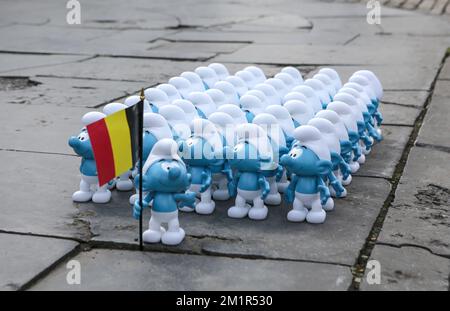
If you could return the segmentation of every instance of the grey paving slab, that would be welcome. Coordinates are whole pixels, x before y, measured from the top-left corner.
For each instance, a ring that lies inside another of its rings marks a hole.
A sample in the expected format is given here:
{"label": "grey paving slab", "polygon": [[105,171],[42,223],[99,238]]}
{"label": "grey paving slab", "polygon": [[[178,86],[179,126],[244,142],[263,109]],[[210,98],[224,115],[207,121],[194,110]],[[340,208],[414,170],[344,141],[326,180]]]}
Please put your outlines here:
{"label": "grey paving slab", "polygon": [[77,217],[78,212],[77,205],[72,202],[71,198],[72,194],[77,188],[79,184],[78,180],[80,159],[73,156],[68,156],[6,151],[0,151],[0,168],[8,178],[4,178],[0,183],[0,192],[2,199],[0,210],[2,216],[0,220],[0,230],[25,233],[70,237],[88,240],[91,234],[87,225]]}
{"label": "grey paving slab", "polygon": [[412,131],[412,127],[398,126],[382,126],[383,136],[384,138],[382,142],[374,146],[371,153],[366,158],[366,162],[356,174],[358,175],[389,178],[392,178],[395,168],[399,161]]}
{"label": "grey paving slab", "polygon": [[423,107],[430,92],[424,91],[408,91],[400,90],[398,91],[385,91],[383,95],[382,102],[389,103],[394,103],[400,105],[414,106],[419,107]]}
{"label": "grey paving slab", "polygon": [[450,80],[450,61],[447,59],[444,64],[442,68],[439,76],[438,79],[449,80]]}
{"label": "grey paving slab", "polygon": [[188,29],[164,36],[166,38],[171,40],[182,41],[203,42],[201,41],[216,42],[242,42],[246,43],[250,42],[259,43],[265,43],[286,45],[297,44],[322,44],[325,42],[328,44],[343,44],[353,38],[358,33],[345,32],[345,33],[315,32],[311,32],[307,30],[300,30],[285,32],[276,31],[276,29],[271,29],[262,33],[253,31],[230,31],[225,28],[218,30],[213,29],[205,30],[194,30]]}
{"label": "grey paving slab", "polygon": [[85,113],[94,109],[62,106],[26,104],[24,105],[10,104],[4,103],[2,107],[3,112],[0,116],[0,130],[3,134],[0,140],[0,149],[8,149],[56,153],[74,154],[72,150],[67,144],[68,138],[73,135],[78,135],[78,131],[82,127],[81,118]]}
{"label": "grey paving slab", "polygon": [[[31,105],[48,105],[69,107],[67,106],[91,107],[111,101],[116,98],[123,97],[129,94],[133,94],[143,87],[149,87],[151,83],[122,81],[108,81],[84,79],[74,79],[39,77],[30,77],[31,81],[39,83],[40,84],[24,88],[12,88],[0,89],[0,95],[3,102],[8,104],[23,105],[27,107]],[[14,81],[22,81],[17,77],[12,79],[10,83],[14,84]],[[0,81],[7,84],[9,79],[4,79]],[[63,118],[64,114],[59,116]],[[1,117],[7,117],[6,115]]]}
{"label": "grey paving slab", "polygon": [[406,125],[413,126],[416,119],[420,113],[421,109],[417,107],[406,107],[401,105],[385,104],[381,104],[379,109],[383,116],[383,123],[385,124],[402,125]]}
{"label": "grey paving slab", "polygon": [[367,281],[367,271],[360,288],[365,291],[440,291],[448,291],[449,285],[448,277],[450,273],[450,259],[437,256],[432,254],[426,250],[418,248],[406,246],[399,248],[381,245],[376,245],[373,251],[370,259],[379,261],[381,269],[381,280],[380,284],[369,284]]}
{"label": "grey paving slab", "polygon": [[400,46],[395,49],[375,49],[369,46],[358,48],[358,53],[354,53],[354,48],[347,46],[339,46],[327,45],[325,44],[320,46],[298,45],[291,45],[289,49],[281,50],[278,45],[270,44],[253,44],[243,48],[234,53],[219,56],[213,59],[219,61],[249,62],[256,63],[287,64],[322,64],[345,65],[364,65],[409,64],[417,66],[419,64],[435,63],[437,59],[441,60],[445,54],[445,50],[424,47],[422,50],[412,50],[408,47]]}
{"label": "grey paving slab", "polygon": [[271,14],[268,16],[264,16],[248,21],[233,23],[232,24],[223,26],[222,29],[233,31],[245,31],[262,32],[285,31],[290,32],[295,31],[299,29],[310,29],[314,26],[309,20],[298,15],[290,14]]}
{"label": "grey paving slab", "polygon": [[94,250],[80,254],[74,258],[80,261],[81,267],[81,285],[67,285],[66,278],[67,271],[63,265],[34,286],[32,290],[152,290],[346,290],[351,282],[351,274],[348,267],[302,262],[284,262],[268,260],[252,260],[190,255],[106,250]]}
{"label": "grey paving slab", "polygon": [[412,36],[450,36],[450,25],[448,19],[440,19],[433,16],[427,15],[420,15],[418,14],[414,16],[404,16],[396,18],[386,18],[382,20],[381,26],[384,33],[391,34],[404,34]]}
{"label": "grey paving slab", "polygon": [[68,240],[30,236],[0,233],[0,255],[2,266],[0,270],[0,291],[11,290],[15,290],[19,289],[39,274],[51,267],[60,259],[74,250],[78,243]]}
{"label": "grey paving slab", "polygon": [[[434,95],[429,106],[417,139],[417,144],[428,144],[450,148],[450,127],[448,121],[448,117],[450,113],[449,97],[440,97],[437,92],[435,97]],[[450,80],[447,84],[450,87]]]}
{"label": "grey paving slab", "polygon": [[88,57],[84,56],[66,55],[43,55],[21,54],[16,54],[2,53],[0,59],[0,75],[8,75],[8,72],[33,67],[40,67],[56,65],[61,64],[72,63],[87,59]]}
{"label": "grey paving slab", "polygon": [[410,152],[406,166],[395,194],[395,199],[389,210],[381,232],[377,241],[397,245],[417,245],[429,249],[434,253],[450,255],[450,229],[449,214],[450,182],[448,178],[448,172],[450,168],[450,153],[427,148],[413,147]]}
{"label": "grey paving slab", "polygon": [[[343,82],[347,81],[354,72],[363,69],[367,69],[373,71],[381,81],[385,91],[390,91],[392,90],[401,92],[408,91],[429,91],[438,71],[440,63],[444,54],[435,59],[426,61],[420,65],[402,65],[398,64],[386,65],[368,65],[346,66],[332,66],[339,74]],[[406,92],[402,96],[406,96],[410,93]],[[314,71],[309,74],[311,76],[316,72]],[[442,49],[442,53],[446,52]]]}
{"label": "grey paving slab", "polygon": [[77,64],[76,66],[66,65],[55,66],[50,69],[42,68],[26,70],[14,72],[14,74],[31,76],[36,75],[75,78],[110,80],[140,82],[146,83],[140,86],[151,85],[158,83],[166,82],[170,77],[178,75],[183,71],[192,70],[204,64],[199,62],[179,61],[180,62],[165,60],[104,57],[100,57]]}

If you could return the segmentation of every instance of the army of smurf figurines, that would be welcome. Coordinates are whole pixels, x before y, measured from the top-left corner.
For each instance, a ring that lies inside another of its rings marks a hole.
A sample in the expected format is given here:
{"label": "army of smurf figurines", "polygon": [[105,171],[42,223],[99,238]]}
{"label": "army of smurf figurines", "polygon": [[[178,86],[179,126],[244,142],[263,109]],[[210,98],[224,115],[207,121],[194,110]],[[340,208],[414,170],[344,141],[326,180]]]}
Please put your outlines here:
{"label": "army of smurf figurines", "polygon": [[[301,73],[294,67],[286,67],[269,79],[259,67],[249,66],[231,75],[225,65],[214,63],[172,78],[166,83],[145,90],[143,141],[144,147],[142,176],[133,168],[99,188],[95,160],[86,127],[75,137],[69,138],[69,144],[81,158],[81,180],[79,189],[72,196],[74,202],[107,203],[111,198],[111,190],[128,191],[135,189],[142,183],[143,198],[141,207],[135,193],[130,198],[134,217],[138,218],[144,208],[151,207],[151,216],[148,229],[143,234],[143,242],[177,245],[184,239],[185,233],[178,223],[178,211],[207,215],[214,212],[217,200],[233,200],[227,212],[230,218],[266,219],[269,211],[266,205],[280,205],[284,193],[285,202],[293,207],[287,214],[287,220],[293,222],[323,223],[329,211],[334,210],[334,198],[345,198],[353,174],[363,165],[374,144],[382,140],[381,124],[383,120],[378,106],[383,93],[382,85],[374,73],[368,70],[356,71],[344,85],[337,72],[330,68],[322,68],[312,78],[303,80]],[[140,101],[139,96],[129,96],[123,103],[112,103],[105,106],[102,112],[89,112],[82,117],[83,127],[121,109],[134,105]]]}

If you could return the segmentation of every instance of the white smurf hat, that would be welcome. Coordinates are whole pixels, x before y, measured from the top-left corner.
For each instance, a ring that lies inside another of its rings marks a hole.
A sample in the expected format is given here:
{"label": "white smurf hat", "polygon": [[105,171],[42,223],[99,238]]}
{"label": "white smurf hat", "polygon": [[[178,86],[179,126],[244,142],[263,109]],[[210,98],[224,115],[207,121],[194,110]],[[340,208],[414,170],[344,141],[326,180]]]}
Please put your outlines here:
{"label": "white smurf hat", "polygon": [[86,126],[97,121],[106,117],[107,116],[103,113],[96,111],[85,113],[81,119],[83,126]]}
{"label": "white smurf hat", "polygon": [[154,88],[148,88],[144,91],[145,99],[150,103],[155,105],[159,108],[165,105],[169,104],[169,98],[165,92],[160,89]]}
{"label": "white smurf hat", "polygon": [[299,140],[300,145],[305,147],[311,150],[317,155],[319,159],[324,160],[331,161],[330,151],[319,130],[311,125],[303,125],[295,129],[294,135],[295,139]]}
{"label": "white smurf hat", "polygon": [[196,107],[207,117],[212,113],[216,111],[217,108],[215,103],[214,102],[208,94],[204,92],[194,92],[190,93],[187,99],[191,101],[194,105]]}
{"label": "white smurf hat", "polygon": [[323,103],[328,103],[330,102],[330,98],[327,90],[326,87],[323,82],[317,79],[311,78],[313,79],[309,79],[305,80],[304,84],[313,88],[320,99]]}
{"label": "white smurf hat", "polygon": [[265,107],[259,98],[253,95],[248,95],[246,94],[240,98],[240,102],[242,110],[244,110],[249,111],[255,115],[255,116],[263,111]]}
{"label": "white smurf hat", "polygon": [[180,138],[185,139],[189,137],[191,133],[189,127],[189,123],[186,119],[186,116],[184,112],[180,107],[171,104],[161,107],[159,114],[165,118],[171,127],[180,137]]}
{"label": "white smurf hat", "polygon": [[234,104],[238,106],[239,106],[239,95],[234,86],[230,83],[226,81],[219,81],[214,85],[214,89],[217,89],[222,91],[226,97],[227,99],[227,104]]}
{"label": "white smurf hat", "polygon": [[[286,142],[285,137],[282,130],[275,117],[267,113],[261,113],[253,119],[253,123],[258,125],[264,129],[271,140],[273,142],[279,147],[286,147]],[[276,153],[278,153],[278,150],[272,150]]]}
{"label": "white smurf hat", "polygon": [[293,77],[289,74],[288,73],[280,72],[281,73],[277,73],[274,77],[275,78],[282,80],[286,86],[288,90],[289,91],[294,87],[298,85],[295,81]]}
{"label": "white smurf hat", "polygon": [[234,75],[233,76],[229,76],[224,80],[232,84],[235,88],[239,95],[240,96],[244,95],[248,90],[248,86],[247,85],[241,78]]}
{"label": "white smurf hat", "polygon": [[196,73],[200,76],[202,80],[208,87],[208,88],[212,88],[213,87],[215,83],[219,81],[219,79],[215,71],[212,69],[208,67],[202,66],[195,68],[195,73]]}
{"label": "white smurf hat", "polygon": [[292,118],[293,119],[297,121],[300,125],[306,125],[310,119],[314,118],[314,112],[311,106],[302,101],[298,100],[288,100],[284,105],[284,106],[289,112]]}
{"label": "white smurf hat", "polygon": [[173,139],[165,138],[164,139],[158,140],[153,147],[147,159],[144,164],[143,169],[143,174],[145,174],[151,165],[161,160],[175,160],[179,162],[184,166],[186,166],[178,154],[178,145]]}
{"label": "white smurf hat", "polygon": [[343,85],[343,88],[350,88],[355,90],[359,93],[362,100],[365,104],[366,106],[372,104],[372,102],[370,98],[363,87],[359,84],[354,82],[348,82]]}
{"label": "white smurf hat", "polygon": [[352,108],[353,115],[356,121],[359,121],[364,122],[364,120],[362,112],[358,103],[358,100],[352,95],[347,93],[341,92],[335,95],[334,100],[335,101],[340,101],[345,103],[350,106],[351,110]]}
{"label": "white smurf hat", "polygon": [[329,120],[333,125],[335,129],[335,132],[341,141],[348,141],[349,139],[348,133],[344,123],[343,122],[341,118],[335,111],[329,110],[322,110],[317,113],[315,117],[318,118],[323,118]]}
{"label": "white smurf hat", "polygon": [[264,83],[268,84],[274,87],[280,97],[281,98],[282,98],[290,91],[287,87],[283,80],[276,78],[268,78]]}
{"label": "white smurf hat", "polygon": [[190,120],[189,121],[194,119],[199,118],[199,116],[195,107],[189,100],[183,99],[180,99],[173,101],[172,104],[179,107],[184,111],[186,120]]}
{"label": "white smurf hat", "polygon": [[342,87],[342,83],[339,75],[334,69],[330,68],[323,68],[319,70],[319,73],[327,75],[333,82],[334,86],[337,91]]}
{"label": "white smurf hat", "polygon": [[114,113],[127,108],[127,106],[123,104],[119,103],[109,103],[103,107],[103,113],[107,115],[110,115]]}
{"label": "white smurf hat", "polygon": [[212,69],[213,69],[220,80],[223,80],[230,75],[228,69],[223,64],[219,63],[212,63],[207,66]]}
{"label": "white smurf hat", "polygon": [[[238,142],[245,141],[250,144],[254,146],[257,150],[260,156],[267,159],[273,159],[273,152],[272,147],[269,141],[267,134],[263,128],[256,124],[250,123],[246,123],[248,124],[243,124],[237,127],[236,132]],[[270,161],[261,163],[261,170],[271,170],[276,168],[276,164],[272,161]]]}
{"label": "white smurf hat", "polygon": [[299,70],[294,67],[290,66],[286,66],[288,67],[284,67],[281,71],[282,73],[286,73],[290,75],[294,80],[297,86],[298,85],[303,84],[303,78]]}
{"label": "white smurf hat", "polygon": [[336,89],[333,82],[329,76],[325,74],[320,73],[313,75],[313,78],[320,80],[326,87],[328,91],[329,95],[334,96],[338,90],[336,90]]}
{"label": "white smurf hat", "polygon": [[253,89],[246,92],[245,95],[249,95],[256,96],[261,102],[264,108],[270,105],[265,94],[261,91],[259,90]]}
{"label": "white smurf hat", "polygon": [[201,78],[197,73],[190,71],[186,71],[181,74],[180,77],[187,79],[190,83],[190,92],[198,91],[201,92],[205,91],[205,87]]}
{"label": "white smurf hat", "polygon": [[318,96],[313,88],[307,85],[300,85],[292,89],[292,91],[301,93],[301,94],[305,95],[307,99],[307,103],[310,104],[313,109],[315,113],[322,110],[322,106],[320,98]]}
{"label": "white smurf hat", "polygon": [[244,70],[251,72],[255,78],[257,83],[261,83],[265,81],[267,79],[265,73],[264,75],[264,71],[260,68],[256,66],[247,66]]}
{"label": "white smurf hat", "polygon": [[265,111],[266,112],[274,116],[283,130],[286,134],[292,137],[295,129],[294,122],[293,124],[292,118],[289,112],[285,107],[277,105],[271,105],[266,108]]}
{"label": "white smurf hat", "polygon": [[219,107],[225,104],[228,104],[228,102],[227,98],[224,93],[221,90],[214,88],[210,89],[208,89],[205,93],[209,95],[215,104],[216,107]]}
{"label": "white smurf hat", "polygon": [[257,84],[254,88],[254,90],[258,90],[264,93],[266,97],[268,105],[281,105],[281,98],[280,96],[276,90],[272,85],[264,83],[259,83],[261,84]]}
{"label": "white smurf hat", "polygon": [[352,88],[348,87],[343,87],[339,90],[338,94],[340,93],[344,93],[349,94],[356,98],[359,107],[362,112],[368,112],[368,109],[362,97],[358,91]]}
{"label": "white smurf hat", "polygon": [[341,118],[345,125],[347,129],[352,131],[358,133],[358,130],[356,120],[350,107],[350,106],[343,102],[337,101],[333,101],[328,105],[327,110],[331,110],[336,112]]}
{"label": "white smurf hat", "polygon": [[299,92],[295,91],[292,91],[290,92],[284,96],[283,101],[283,103],[285,103],[290,100],[299,100],[303,102],[308,103],[308,101],[307,97],[303,94]]}
{"label": "white smurf hat", "polygon": [[148,131],[154,135],[157,139],[158,140],[165,138],[173,138],[172,132],[165,118],[159,114],[153,113],[144,113],[143,119],[144,127],[145,130]]}
{"label": "white smurf hat", "polygon": [[232,104],[229,104],[221,106],[216,111],[223,112],[229,115],[234,119],[236,124],[241,124],[248,123],[247,119],[244,112],[237,106]]}
{"label": "white smurf hat", "polygon": [[353,82],[358,84],[361,85],[364,89],[366,93],[371,99],[376,100],[377,98],[375,91],[375,90],[370,82],[365,76],[356,74],[357,75],[353,74],[349,79],[349,82]]}
{"label": "white smurf hat", "polygon": [[199,137],[203,138],[205,140],[213,147],[213,151],[218,154],[222,155],[223,146],[223,142],[219,133],[215,125],[210,120],[204,119],[194,119],[190,124],[190,128],[192,133],[192,136]]}
{"label": "white smurf hat", "polygon": [[168,83],[172,85],[178,90],[180,94],[183,98],[187,98],[191,91],[191,85],[190,81],[183,77],[173,77],[169,79]]}
{"label": "white smurf hat", "polygon": [[252,89],[257,83],[255,76],[249,71],[243,70],[235,72],[235,76],[236,76],[242,79],[246,84],[248,88],[248,89]]}
{"label": "white smurf hat", "polygon": [[354,73],[354,75],[359,74],[357,75],[362,75],[369,79],[374,87],[375,91],[376,94],[378,99],[381,99],[383,95],[383,88],[381,83],[377,77],[372,71],[368,70],[359,70]]}
{"label": "white smurf hat", "polygon": [[324,140],[327,144],[327,145],[330,150],[339,154],[341,153],[340,143],[339,138],[336,132],[335,131],[334,125],[328,120],[323,118],[317,118],[317,117],[310,120],[309,119],[308,125],[314,126],[316,128],[320,131]]}
{"label": "white smurf hat", "polygon": [[159,89],[166,93],[166,94],[168,97],[170,103],[174,101],[174,100],[181,99],[181,96],[177,89],[172,85],[170,84],[165,83],[157,86],[157,89]]}
{"label": "white smurf hat", "polygon": [[225,139],[227,145],[233,147],[236,142],[236,137],[235,128],[236,124],[234,119],[227,113],[218,111],[211,114],[208,118],[216,127],[218,131]]}

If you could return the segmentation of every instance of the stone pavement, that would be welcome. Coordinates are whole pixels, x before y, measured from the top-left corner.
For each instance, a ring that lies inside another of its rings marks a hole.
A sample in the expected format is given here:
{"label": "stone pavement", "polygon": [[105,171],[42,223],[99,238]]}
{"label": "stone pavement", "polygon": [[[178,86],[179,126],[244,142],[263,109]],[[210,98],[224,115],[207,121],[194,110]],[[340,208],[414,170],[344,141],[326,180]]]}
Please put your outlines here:
{"label": "stone pavement", "polygon": [[[0,290],[107,289],[132,290],[221,290],[225,289],[348,290],[448,290],[450,270],[449,194],[450,144],[448,121],[450,93],[450,60],[446,60],[450,39],[450,25],[447,17],[382,7],[382,25],[369,25],[366,21],[367,8],[360,3],[308,1],[232,0],[215,1],[197,0],[153,1],[81,1],[82,24],[67,25],[65,2],[42,0],[32,4],[25,1],[1,1],[0,6],[0,93],[3,111],[0,115],[0,167],[5,176],[0,182],[2,203],[0,207]],[[233,72],[248,64],[259,64],[269,76],[285,65],[297,66],[305,76],[310,76],[324,66],[334,67],[345,81],[356,70],[366,68],[375,71],[386,89],[381,108],[385,118],[384,141],[377,145],[349,188],[349,197],[339,201],[324,225],[288,223],[285,218],[288,209],[286,205],[271,207],[268,219],[262,222],[226,218],[226,209],[231,202],[220,203],[212,216],[182,214],[180,220],[188,236],[180,246],[146,245],[144,253],[137,250],[138,223],[132,218],[127,194],[114,191],[111,203],[104,205],[72,203],[71,195],[79,184],[78,169],[79,161],[67,144],[67,139],[81,128],[80,118],[84,113],[164,81],[184,71],[215,61],[224,63]],[[81,263],[81,285],[70,285],[66,283],[67,263],[72,258]],[[381,285],[368,284],[366,262],[377,259],[381,267]]]}

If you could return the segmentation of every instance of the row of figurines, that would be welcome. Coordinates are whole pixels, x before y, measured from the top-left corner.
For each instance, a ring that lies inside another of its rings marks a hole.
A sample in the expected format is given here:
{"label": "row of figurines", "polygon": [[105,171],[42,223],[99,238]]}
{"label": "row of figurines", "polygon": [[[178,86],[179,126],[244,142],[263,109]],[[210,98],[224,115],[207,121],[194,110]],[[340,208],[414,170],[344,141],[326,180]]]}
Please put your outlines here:
{"label": "row of figurines", "polygon": [[[381,83],[371,71],[363,70],[355,73],[343,87],[339,76],[333,69],[323,68],[311,79],[303,80],[297,69],[287,66],[273,78],[267,79],[261,69],[251,66],[231,76],[223,65],[215,63],[170,79],[169,83],[145,90],[143,188],[145,192],[144,206],[152,204],[152,219],[144,236],[144,241],[177,244],[184,238],[184,232],[178,225],[178,209],[211,215],[216,205],[213,200],[226,200],[236,196],[235,205],[229,208],[228,215],[234,218],[266,219],[268,210],[265,204],[276,205],[281,203],[280,192],[284,192],[286,201],[294,204],[287,216],[289,221],[300,222],[321,223],[325,221],[326,213],[334,208],[333,197],[345,197],[347,193],[344,186],[351,182],[351,174],[357,171],[374,143],[382,139],[380,128],[382,118],[377,108],[382,94]],[[73,194],[73,201],[104,203],[109,202],[111,195],[109,190],[115,186],[118,190],[127,191],[138,185],[141,177],[135,176],[133,184],[131,171],[125,173],[107,185],[98,187],[94,157],[87,132],[83,129],[79,135],[70,139],[69,143],[82,158],[80,190]],[[82,122],[85,126],[108,115],[138,102],[137,96],[129,96],[123,104],[114,103],[104,106],[103,113],[91,112],[82,117]],[[138,217],[142,210],[135,195],[130,196],[130,203],[134,205],[134,216]],[[180,81],[189,86],[189,92],[175,81]],[[168,223],[168,231],[163,230],[160,223]],[[190,191],[182,194],[188,186]]]}

